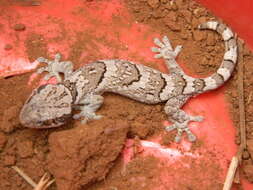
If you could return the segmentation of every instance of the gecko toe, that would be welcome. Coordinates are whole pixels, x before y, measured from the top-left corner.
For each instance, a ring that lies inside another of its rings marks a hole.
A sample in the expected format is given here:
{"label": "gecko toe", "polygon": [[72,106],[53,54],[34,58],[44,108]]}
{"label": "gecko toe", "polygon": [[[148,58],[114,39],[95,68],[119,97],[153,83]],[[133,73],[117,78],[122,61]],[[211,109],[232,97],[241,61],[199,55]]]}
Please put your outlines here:
{"label": "gecko toe", "polygon": [[151,51],[156,53],[161,52],[161,48],[155,47],[151,47]]}
{"label": "gecko toe", "polygon": [[204,118],[203,116],[194,116],[192,119],[192,121],[201,122],[205,119]]}
{"label": "gecko toe", "polygon": [[179,143],[181,140],[181,135],[177,135],[174,139],[174,142]]}
{"label": "gecko toe", "polygon": [[197,141],[195,140],[197,139],[195,135],[191,133],[192,134],[188,134],[188,140],[191,142]]}

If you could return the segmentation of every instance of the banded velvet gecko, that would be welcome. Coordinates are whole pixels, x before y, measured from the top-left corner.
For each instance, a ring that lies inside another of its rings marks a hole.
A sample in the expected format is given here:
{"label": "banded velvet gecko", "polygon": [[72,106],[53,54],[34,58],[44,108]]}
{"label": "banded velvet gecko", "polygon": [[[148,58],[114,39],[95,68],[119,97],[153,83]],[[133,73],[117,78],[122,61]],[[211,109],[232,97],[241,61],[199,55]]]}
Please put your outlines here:
{"label": "banded velvet gecko", "polygon": [[[210,76],[205,78],[194,78],[189,76],[180,68],[175,59],[181,50],[182,46],[178,45],[174,50],[169,40],[165,35],[161,41],[155,37],[154,42],[157,46],[152,48],[152,51],[157,53],[154,58],[163,58],[171,74],[166,74],[152,68],[125,60],[111,59],[113,60],[101,60],[88,64],[73,72],[73,64],[69,61],[60,61],[60,54],[55,54],[55,59],[51,61],[44,58],[38,58],[38,62],[43,62],[49,65],[39,69],[37,73],[48,72],[44,79],[55,77],[59,83],[55,84],[47,84],[35,89],[22,108],[20,115],[20,121],[25,126],[35,128],[47,128],[56,127],[64,124],[72,115],[74,109],[81,111],[73,116],[74,119],[84,118],[83,122],[100,119],[102,116],[95,113],[101,107],[104,99],[102,95],[105,92],[110,92],[122,95],[140,102],[148,104],[155,104],[165,102],[164,110],[172,122],[172,125],[166,126],[166,131],[177,130],[175,141],[179,142],[183,132],[187,133],[189,141],[195,141],[196,137],[187,126],[190,121],[195,121],[199,122],[203,120],[203,116],[192,116],[183,111],[181,108],[189,98],[210,90],[216,89],[222,85],[228,80],[232,73],[237,61],[237,43],[234,35],[230,28],[222,24],[215,21],[212,21],[199,25],[199,29],[209,29],[214,30],[221,34],[225,43],[225,52],[223,60],[220,66],[216,72]],[[60,77],[60,73],[64,73],[64,80]]]}

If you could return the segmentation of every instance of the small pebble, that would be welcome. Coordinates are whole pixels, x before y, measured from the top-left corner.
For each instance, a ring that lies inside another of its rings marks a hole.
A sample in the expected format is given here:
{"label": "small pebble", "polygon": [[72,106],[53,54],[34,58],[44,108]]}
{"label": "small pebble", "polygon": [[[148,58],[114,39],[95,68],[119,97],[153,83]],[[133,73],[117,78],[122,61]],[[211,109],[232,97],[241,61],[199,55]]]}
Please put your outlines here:
{"label": "small pebble", "polygon": [[15,31],[24,31],[26,28],[27,27],[23,24],[19,23],[19,24],[14,25],[14,27],[13,27]]}
{"label": "small pebble", "polygon": [[6,44],[4,48],[4,50],[8,51],[12,49],[14,47],[10,44]]}
{"label": "small pebble", "polygon": [[41,4],[41,2],[39,1],[32,1],[31,4],[31,6],[40,6]]}

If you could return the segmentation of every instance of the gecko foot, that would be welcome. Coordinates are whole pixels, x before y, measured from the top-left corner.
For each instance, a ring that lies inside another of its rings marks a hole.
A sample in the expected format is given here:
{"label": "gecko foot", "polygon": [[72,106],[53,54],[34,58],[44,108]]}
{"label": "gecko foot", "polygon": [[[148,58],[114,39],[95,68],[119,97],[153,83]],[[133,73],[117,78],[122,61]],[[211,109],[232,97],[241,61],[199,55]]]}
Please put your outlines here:
{"label": "gecko foot", "polygon": [[34,190],[45,190],[56,180],[52,179],[54,180],[50,180],[50,177],[46,174],[44,174],[42,178],[40,180],[36,187],[35,186]]}
{"label": "gecko foot", "polygon": [[98,120],[102,118],[104,116],[100,115],[96,115],[96,113],[95,112],[100,108],[103,103],[104,98],[102,96],[98,95],[97,95],[92,94],[88,95],[78,103],[80,103],[80,105],[75,106],[75,109],[80,110],[81,112],[73,116],[74,119],[78,119],[83,117],[82,121],[80,121],[84,124],[88,122],[90,120]]}
{"label": "gecko foot", "polygon": [[48,72],[44,78],[45,80],[49,80],[52,77],[56,77],[57,81],[60,82],[62,81],[62,78],[60,77],[60,73],[63,73],[65,78],[66,77],[69,76],[72,72],[73,71],[73,67],[72,62],[68,61],[60,61],[61,57],[62,56],[58,53],[57,53],[54,60],[51,60],[51,61],[45,58],[41,57],[37,59],[38,62],[47,63],[47,66],[39,68],[37,71],[37,73]]}
{"label": "gecko foot", "polygon": [[172,46],[167,36],[164,36],[161,41],[157,38],[154,39],[154,43],[159,47],[152,47],[151,50],[152,51],[156,53],[158,53],[153,57],[158,58],[164,57],[162,58],[166,59],[175,59],[179,53],[181,51],[182,47],[181,45],[176,46],[175,50],[173,50]]}
{"label": "gecko foot", "polygon": [[83,124],[86,124],[88,121],[93,120],[98,120],[102,118],[104,116],[100,115],[96,115],[96,113],[88,111],[83,111],[85,110],[81,111],[80,113],[74,115],[73,118],[74,119],[79,119],[84,117],[85,118],[81,120],[82,125]]}
{"label": "gecko foot", "polygon": [[191,132],[188,126],[188,124],[190,121],[194,121],[199,122],[203,121],[204,118],[201,116],[190,116],[190,118],[189,119],[184,121],[185,122],[179,122],[175,121],[172,125],[168,126],[165,127],[166,131],[171,131],[175,129],[177,130],[177,134],[174,140],[176,143],[180,142],[182,135],[183,132],[186,132],[188,139],[190,142],[194,142],[196,140],[196,136]]}

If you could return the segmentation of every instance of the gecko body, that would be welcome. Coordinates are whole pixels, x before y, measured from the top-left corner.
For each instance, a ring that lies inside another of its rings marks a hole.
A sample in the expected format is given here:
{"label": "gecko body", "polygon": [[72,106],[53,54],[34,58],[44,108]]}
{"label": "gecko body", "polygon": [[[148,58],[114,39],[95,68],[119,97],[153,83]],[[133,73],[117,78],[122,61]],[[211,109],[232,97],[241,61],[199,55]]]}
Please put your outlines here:
{"label": "gecko body", "polygon": [[[221,34],[225,42],[225,52],[223,60],[218,70],[210,76],[205,78],[196,78],[188,76],[180,67],[175,60],[178,54],[181,50],[181,45],[173,49],[169,40],[166,36],[160,41],[157,37],[154,41],[158,47],[153,47],[152,51],[157,53],[155,57],[165,59],[165,63],[171,74],[166,74],[152,68],[125,60],[120,60],[116,59],[110,60],[100,60],[86,65],[73,72],[73,67],[71,62],[67,61],[60,61],[60,55],[56,53],[55,60],[51,61],[44,58],[39,58],[38,61],[47,63],[48,67],[43,67],[38,70],[39,73],[46,71],[49,73],[44,77],[48,79],[55,76],[59,82],[58,84],[48,84],[35,89],[22,108],[20,115],[20,121],[24,126],[36,128],[45,128],[56,127],[64,124],[72,115],[74,109],[81,111],[73,116],[74,119],[84,118],[83,122],[94,119],[99,119],[103,116],[94,113],[100,108],[103,103],[102,93],[107,92],[116,93],[146,104],[155,104],[165,102],[164,110],[173,124],[166,127],[167,132],[177,128],[176,142],[180,142],[182,132],[186,132],[190,141],[195,141],[197,137],[188,129],[188,123],[192,121],[203,121],[203,116],[192,116],[184,112],[181,108],[189,98],[210,90],[213,90],[224,84],[230,77],[237,62],[237,45],[235,37],[231,30],[223,24],[213,21],[199,25],[199,29],[209,29],[214,30]],[[64,73],[64,80],[61,79],[59,73]]]}

